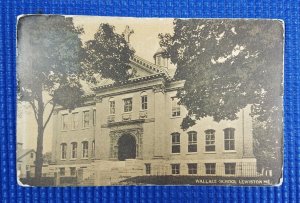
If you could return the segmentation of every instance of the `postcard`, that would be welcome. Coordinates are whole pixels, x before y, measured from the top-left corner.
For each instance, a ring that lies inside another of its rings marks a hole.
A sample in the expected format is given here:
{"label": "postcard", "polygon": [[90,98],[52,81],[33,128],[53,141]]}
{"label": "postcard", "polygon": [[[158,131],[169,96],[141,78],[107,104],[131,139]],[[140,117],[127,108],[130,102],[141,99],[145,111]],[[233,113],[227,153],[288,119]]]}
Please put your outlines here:
{"label": "postcard", "polygon": [[283,163],[283,80],[284,26],[283,21],[272,19],[192,19],[111,17],[44,15],[23,15],[18,17],[17,34],[17,80],[18,86],[17,99],[17,164],[18,184],[25,186],[93,186],[116,185],[200,185],[269,186],[281,184]]}

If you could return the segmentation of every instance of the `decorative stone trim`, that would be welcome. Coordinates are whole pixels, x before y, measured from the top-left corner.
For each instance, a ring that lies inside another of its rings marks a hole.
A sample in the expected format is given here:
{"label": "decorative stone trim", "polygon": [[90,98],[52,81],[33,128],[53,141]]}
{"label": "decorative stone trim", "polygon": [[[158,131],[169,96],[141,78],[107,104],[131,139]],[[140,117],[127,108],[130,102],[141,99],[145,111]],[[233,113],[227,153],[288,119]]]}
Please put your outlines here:
{"label": "decorative stone trim", "polygon": [[101,103],[103,98],[100,96],[95,96],[94,99],[95,102]]}
{"label": "decorative stone trim", "polygon": [[140,119],[144,119],[147,118],[147,111],[140,111],[139,116]]}
{"label": "decorative stone trim", "polygon": [[110,123],[115,122],[115,115],[109,115],[107,118],[107,122]]}
{"label": "decorative stone trim", "polygon": [[110,159],[117,159],[118,157],[118,141],[121,136],[125,134],[129,134],[133,136],[135,138],[136,142],[136,157],[137,159],[142,158],[142,149],[143,139],[142,141],[143,129],[141,128],[133,128],[129,129],[123,129],[112,131],[111,131],[109,135],[110,137]]}
{"label": "decorative stone trim", "polygon": [[153,90],[155,94],[156,93],[160,92],[165,93],[165,88],[164,84],[161,84],[153,86]]}
{"label": "decorative stone trim", "polygon": [[122,119],[123,121],[127,121],[131,120],[131,113],[125,113],[123,114],[122,115]]}

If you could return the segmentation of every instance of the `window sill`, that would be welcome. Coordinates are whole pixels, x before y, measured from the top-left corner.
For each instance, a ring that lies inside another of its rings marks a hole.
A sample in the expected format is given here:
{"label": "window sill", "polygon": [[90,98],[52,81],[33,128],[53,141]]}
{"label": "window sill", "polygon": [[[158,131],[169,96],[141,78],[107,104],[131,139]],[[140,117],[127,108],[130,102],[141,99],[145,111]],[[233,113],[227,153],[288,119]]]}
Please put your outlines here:
{"label": "window sill", "polygon": [[170,119],[174,119],[181,118],[181,116],[171,116]]}
{"label": "window sill", "polygon": [[182,153],[178,152],[180,153],[172,153],[171,151],[171,155],[180,155]]}
{"label": "window sill", "polygon": [[61,161],[66,161],[66,159],[61,159]]}
{"label": "window sill", "polygon": [[90,158],[87,157],[85,157],[80,159],[84,160],[88,160]]}
{"label": "window sill", "polygon": [[76,158],[71,158],[70,161],[76,161],[78,159]]}
{"label": "window sill", "polygon": [[71,129],[71,131],[75,131],[79,129],[80,128],[73,128],[75,129]]}
{"label": "window sill", "polygon": [[216,154],[216,151],[206,151],[202,153],[209,154]]}
{"label": "window sill", "polygon": [[199,153],[197,152],[188,152],[185,154],[189,155],[193,155]]}
{"label": "window sill", "polygon": [[225,150],[227,151],[223,151],[223,153],[237,153],[237,151],[235,150]]}

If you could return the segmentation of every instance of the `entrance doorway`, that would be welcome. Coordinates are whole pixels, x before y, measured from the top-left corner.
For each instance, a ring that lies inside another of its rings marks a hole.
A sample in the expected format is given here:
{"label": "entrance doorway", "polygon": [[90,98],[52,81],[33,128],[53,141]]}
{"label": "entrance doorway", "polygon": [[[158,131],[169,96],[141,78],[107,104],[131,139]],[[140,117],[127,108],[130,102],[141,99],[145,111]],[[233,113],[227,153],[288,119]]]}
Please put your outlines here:
{"label": "entrance doorway", "polygon": [[136,157],[136,141],[135,137],[129,134],[125,134],[121,136],[118,141],[118,158],[120,161],[124,161],[126,159],[135,159]]}

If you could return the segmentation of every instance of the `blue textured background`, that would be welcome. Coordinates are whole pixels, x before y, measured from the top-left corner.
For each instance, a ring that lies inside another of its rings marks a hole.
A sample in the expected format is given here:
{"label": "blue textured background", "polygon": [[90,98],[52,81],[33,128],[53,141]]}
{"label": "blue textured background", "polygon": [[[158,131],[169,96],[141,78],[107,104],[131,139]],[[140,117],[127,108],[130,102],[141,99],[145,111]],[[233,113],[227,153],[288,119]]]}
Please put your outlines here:
{"label": "blue textured background", "polygon": [[[1,142],[0,149],[0,196],[3,202],[89,202],[100,201],[107,202],[114,201],[123,202],[127,201],[134,202],[151,202],[155,200],[159,202],[194,202],[198,201],[239,202],[243,201],[252,202],[270,202],[300,202],[300,179],[299,175],[300,169],[300,108],[299,92],[300,72],[300,2],[279,0],[251,1],[240,0],[214,1],[199,2],[195,0],[183,1],[169,0],[165,1],[151,0],[99,0],[95,1],[89,0],[3,0],[8,2],[2,2],[0,12],[0,44],[1,48],[0,57],[0,138]],[[154,187],[102,187],[58,188],[27,188],[19,187],[16,182],[15,158],[16,128],[16,94],[15,76],[16,64],[15,58],[16,34],[16,16],[20,14],[34,14],[39,12],[50,14],[121,16],[158,17],[172,17],[235,18],[239,17],[246,18],[275,18],[284,19],[286,28],[285,61],[285,92],[284,100],[285,116],[284,145],[285,149],[284,156],[284,181],[282,187],[187,187],[183,186],[177,187],[160,186]]]}

